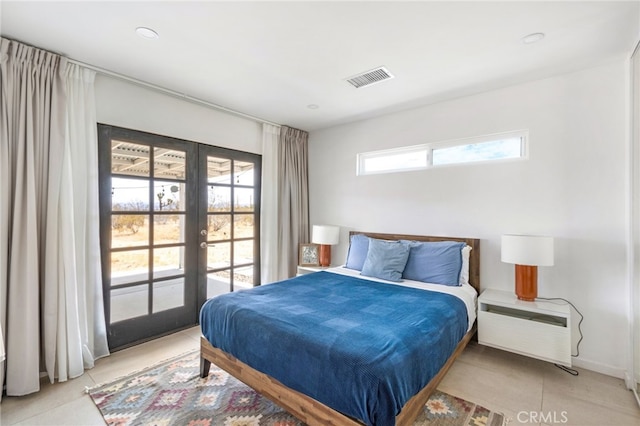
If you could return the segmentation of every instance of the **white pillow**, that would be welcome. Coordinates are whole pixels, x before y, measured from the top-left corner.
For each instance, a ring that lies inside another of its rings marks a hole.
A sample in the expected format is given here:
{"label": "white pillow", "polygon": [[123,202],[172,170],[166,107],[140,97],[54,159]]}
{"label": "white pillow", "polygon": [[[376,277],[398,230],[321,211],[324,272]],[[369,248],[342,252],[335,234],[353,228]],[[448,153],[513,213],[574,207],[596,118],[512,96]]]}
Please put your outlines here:
{"label": "white pillow", "polygon": [[465,284],[469,284],[469,262],[470,254],[472,247],[466,244],[461,250],[462,260],[462,264],[459,279],[459,284],[461,285]]}

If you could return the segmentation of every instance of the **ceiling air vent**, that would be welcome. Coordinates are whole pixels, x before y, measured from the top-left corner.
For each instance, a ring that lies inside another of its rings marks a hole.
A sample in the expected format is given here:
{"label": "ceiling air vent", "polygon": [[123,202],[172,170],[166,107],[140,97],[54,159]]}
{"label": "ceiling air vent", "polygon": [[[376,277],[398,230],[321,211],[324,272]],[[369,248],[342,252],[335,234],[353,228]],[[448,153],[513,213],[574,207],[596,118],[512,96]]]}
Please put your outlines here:
{"label": "ceiling air vent", "polygon": [[359,88],[384,81],[393,78],[393,76],[386,68],[382,67],[378,67],[378,68],[364,72],[346,79],[347,82],[355,87],[355,88]]}

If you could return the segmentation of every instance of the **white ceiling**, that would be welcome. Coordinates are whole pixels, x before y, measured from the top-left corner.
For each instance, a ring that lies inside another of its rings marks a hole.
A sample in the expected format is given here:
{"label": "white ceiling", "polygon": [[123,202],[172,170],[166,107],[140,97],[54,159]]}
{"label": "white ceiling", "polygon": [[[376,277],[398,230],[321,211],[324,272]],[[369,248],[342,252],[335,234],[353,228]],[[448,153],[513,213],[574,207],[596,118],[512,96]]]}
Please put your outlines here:
{"label": "white ceiling", "polygon": [[[309,131],[413,107],[594,66],[630,54],[640,33],[640,5],[639,1],[499,2],[396,2],[304,2],[225,2],[149,1],[139,2],[89,1],[63,2],[1,1],[0,33],[4,36],[60,53],[73,59],[264,119]],[[343,79],[384,65],[396,78],[357,90]],[[157,40],[142,39],[134,31],[137,26],[151,27],[161,35]],[[547,34],[543,41],[525,46],[520,38],[535,31]],[[320,106],[316,109],[307,108],[311,104]]]}

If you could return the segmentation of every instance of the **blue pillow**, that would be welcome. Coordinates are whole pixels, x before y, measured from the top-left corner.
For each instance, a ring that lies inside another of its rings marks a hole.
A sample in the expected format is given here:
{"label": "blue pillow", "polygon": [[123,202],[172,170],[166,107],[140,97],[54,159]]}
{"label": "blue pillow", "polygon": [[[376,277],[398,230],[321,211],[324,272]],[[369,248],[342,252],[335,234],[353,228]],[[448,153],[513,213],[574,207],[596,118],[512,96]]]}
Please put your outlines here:
{"label": "blue pillow", "polygon": [[374,277],[396,282],[400,282],[409,254],[409,244],[399,241],[387,241],[375,239],[370,239],[368,253],[361,272],[361,275]]}
{"label": "blue pillow", "polygon": [[347,260],[345,266],[347,268],[361,271],[366,259],[369,246],[369,237],[361,234],[353,234],[351,237],[350,244],[347,256]]}
{"label": "blue pillow", "polygon": [[460,286],[459,281],[462,264],[462,256],[461,251],[465,244],[464,242],[442,241],[444,242],[409,242],[410,247],[410,251],[408,259],[401,278],[417,281],[452,286]]}

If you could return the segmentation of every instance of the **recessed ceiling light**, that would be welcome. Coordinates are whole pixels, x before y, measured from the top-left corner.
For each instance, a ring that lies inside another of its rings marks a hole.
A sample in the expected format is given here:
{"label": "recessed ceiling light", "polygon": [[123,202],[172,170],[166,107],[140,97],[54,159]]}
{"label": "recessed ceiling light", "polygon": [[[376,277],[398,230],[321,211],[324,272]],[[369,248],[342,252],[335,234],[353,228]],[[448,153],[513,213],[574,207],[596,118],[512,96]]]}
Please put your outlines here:
{"label": "recessed ceiling light", "polygon": [[308,107],[306,108],[312,109],[314,110],[319,108],[320,107],[316,104],[310,104],[306,106]]}
{"label": "recessed ceiling light", "polygon": [[525,44],[530,44],[535,43],[543,39],[544,39],[545,35],[544,33],[532,33],[522,38],[522,42]]}
{"label": "recessed ceiling light", "polygon": [[139,27],[137,28],[136,29],[136,33],[140,36],[147,39],[155,39],[159,38],[159,36],[157,32],[150,28],[146,27]]}

